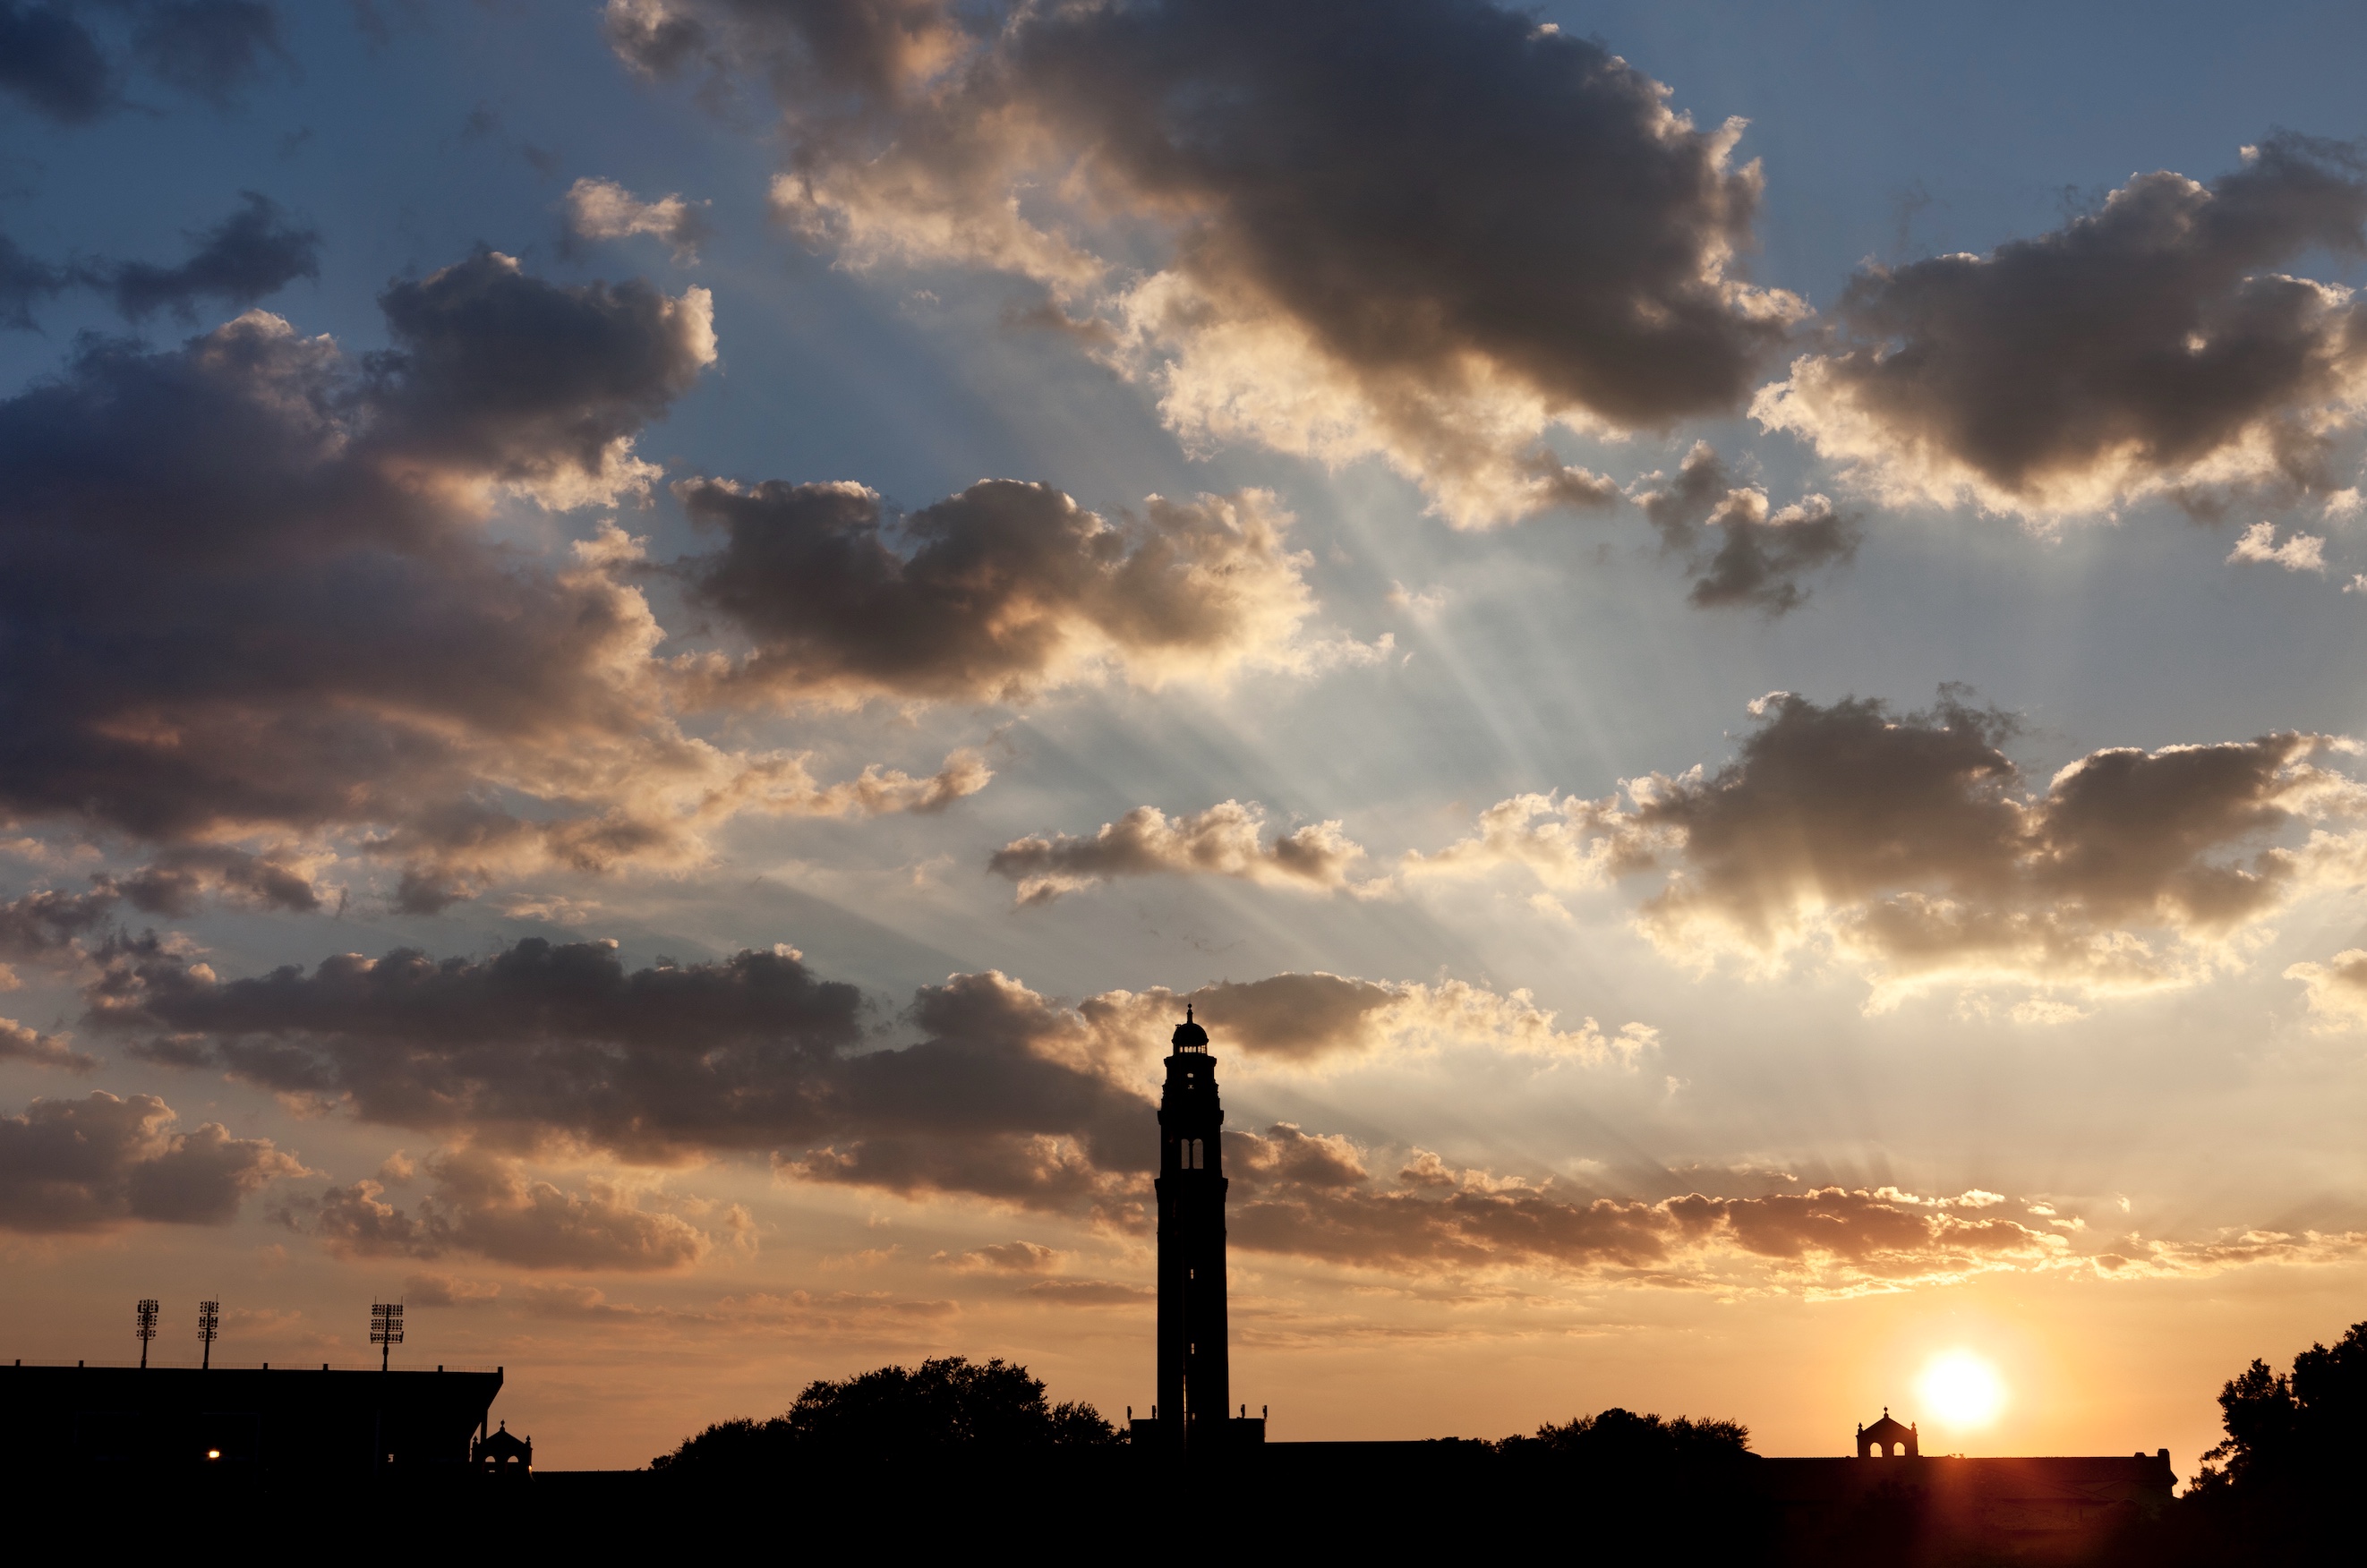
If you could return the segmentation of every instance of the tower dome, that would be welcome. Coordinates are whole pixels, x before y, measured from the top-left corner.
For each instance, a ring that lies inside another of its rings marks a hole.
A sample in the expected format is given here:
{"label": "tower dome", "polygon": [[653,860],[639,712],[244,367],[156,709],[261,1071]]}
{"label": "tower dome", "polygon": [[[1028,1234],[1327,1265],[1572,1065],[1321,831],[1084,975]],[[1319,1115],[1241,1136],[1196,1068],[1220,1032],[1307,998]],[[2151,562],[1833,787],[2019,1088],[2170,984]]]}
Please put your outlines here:
{"label": "tower dome", "polygon": [[1206,1051],[1210,1039],[1205,1029],[1193,1021],[1191,1006],[1187,1004],[1187,1021],[1176,1028],[1172,1037],[1172,1046],[1177,1050]]}

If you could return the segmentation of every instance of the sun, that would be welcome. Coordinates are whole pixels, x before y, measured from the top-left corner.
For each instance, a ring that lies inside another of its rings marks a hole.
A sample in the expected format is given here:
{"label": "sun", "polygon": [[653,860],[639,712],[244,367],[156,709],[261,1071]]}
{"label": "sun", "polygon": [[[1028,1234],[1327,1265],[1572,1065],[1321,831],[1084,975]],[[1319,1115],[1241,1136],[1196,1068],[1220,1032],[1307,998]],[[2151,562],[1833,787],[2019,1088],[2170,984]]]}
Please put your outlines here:
{"label": "sun", "polygon": [[1993,1421],[2006,1402],[2006,1389],[1993,1366],[1970,1351],[1954,1350],[1940,1355],[1928,1364],[1918,1381],[1917,1390],[1925,1405],[1940,1422],[1953,1427],[1981,1427]]}

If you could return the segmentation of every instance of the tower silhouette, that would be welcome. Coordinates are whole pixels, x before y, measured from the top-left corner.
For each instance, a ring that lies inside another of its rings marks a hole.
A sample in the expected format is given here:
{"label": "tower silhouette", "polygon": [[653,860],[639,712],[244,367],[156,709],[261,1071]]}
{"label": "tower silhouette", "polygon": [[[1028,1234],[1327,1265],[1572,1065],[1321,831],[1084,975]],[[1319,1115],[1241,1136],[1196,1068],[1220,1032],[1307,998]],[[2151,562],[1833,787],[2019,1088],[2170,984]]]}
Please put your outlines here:
{"label": "tower silhouette", "polygon": [[1186,1021],[1174,1030],[1159,1113],[1161,1134],[1160,1174],[1155,1183],[1158,1205],[1157,1412],[1169,1437],[1191,1443],[1222,1439],[1230,1407],[1227,1299],[1225,1200],[1229,1184],[1221,1168],[1222,1111],[1207,1032],[1193,1020],[1188,1006]]}

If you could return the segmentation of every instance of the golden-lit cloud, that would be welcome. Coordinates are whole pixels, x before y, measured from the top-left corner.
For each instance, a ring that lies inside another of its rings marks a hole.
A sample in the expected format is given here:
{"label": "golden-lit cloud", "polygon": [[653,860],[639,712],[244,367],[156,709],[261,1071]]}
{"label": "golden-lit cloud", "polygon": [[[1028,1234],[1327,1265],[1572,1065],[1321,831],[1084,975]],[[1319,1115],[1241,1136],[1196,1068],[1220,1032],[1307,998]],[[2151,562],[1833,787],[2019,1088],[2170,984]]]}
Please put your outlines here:
{"label": "golden-lit cloud", "polygon": [[676,264],[696,263],[698,245],[708,237],[707,203],[688,201],[676,193],[652,200],[641,200],[616,181],[588,176],[577,179],[561,201],[570,235],[580,240],[615,240],[647,234],[671,245]]}
{"label": "golden-lit cloud", "polygon": [[2191,499],[2256,485],[2327,493],[2327,439],[2367,415],[2367,318],[2350,288],[2290,276],[2277,269],[2316,249],[2353,255],[2367,248],[2367,176],[2353,148],[2282,133],[2245,150],[2240,167],[2207,185],[2169,172],[2135,175],[2094,210],[2037,238],[2010,242],[1984,255],[1960,254],[1862,270],[1843,292],[1834,348],[1795,358],[1787,379],[1760,391],[1751,412],[1768,428],[1792,431],[1847,467],[1856,482],[1891,504],[1975,505],[2042,524],[2164,493]]}
{"label": "golden-lit cloud", "polygon": [[2302,892],[2356,882],[2363,840],[2317,826],[2367,816],[2367,789],[2334,763],[2357,750],[2340,738],[2289,731],[2239,742],[2099,750],[2071,762],[2033,790],[2001,748],[2013,722],[1948,694],[1931,711],[1897,716],[1877,702],[1848,698],[1826,706],[1787,693],[1753,705],[1760,725],[1720,771],[1646,775],[1604,801],[1519,795],[1483,812],[1473,835],[1433,855],[1409,857],[1400,874],[1410,880],[1523,866],[1551,888],[1576,888],[1659,870],[1666,879],[1638,909],[1640,929],[1668,954],[1698,964],[1732,955],[1758,968],[1830,957],[1859,966],[1874,983],[1877,1009],[1926,987],[2003,981],[2102,996],[2190,984],[2216,964],[2239,960],[2241,939]]}
{"label": "golden-lit cloud", "polygon": [[1652,1201],[1566,1194],[1557,1185],[1449,1168],[1435,1156],[1419,1150],[1393,1182],[1374,1180],[1362,1150],[1343,1138],[1315,1138],[1284,1123],[1263,1133],[1228,1133],[1227,1166],[1237,1194],[1229,1213],[1229,1237],[1241,1247],[1376,1270],[1467,1274],[1503,1270],[1591,1274],[1641,1281],[1853,1292],[1942,1282],[1987,1272],[2056,1267],[2073,1258],[2069,1242],[2060,1233],[1988,1213],[1999,1200],[1990,1192],[1926,1198],[1895,1189],[1831,1188],[1754,1197],[1712,1197],[1694,1192]]}
{"label": "golden-lit cloud", "polygon": [[[441,1152],[425,1163],[436,1190],[406,1208],[386,1201],[387,1184],[368,1178],[280,1203],[283,1223],[314,1236],[334,1255],[345,1259],[390,1257],[432,1258],[459,1251],[524,1268],[637,1272],[665,1270],[697,1263],[713,1245],[709,1234],[677,1214],[649,1210],[612,1184],[595,1182],[577,1192],[529,1176],[519,1161],[465,1147]],[[725,1216],[729,1228],[746,1229],[745,1213],[734,1207]]]}
{"label": "golden-lit cloud", "polygon": [[2339,952],[2323,964],[2313,962],[2297,962],[2283,971],[2283,977],[2304,983],[2308,1009],[2322,1027],[2331,1030],[2348,1030],[2367,1027],[2367,950],[2354,948]]}
{"label": "golden-lit cloud", "polygon": [[1114,990],[1087,999],[1078,1010],[1096,1053],[1104,1060],[1118,1060],[1130,1042],[1162,1038],[1180,1010],[1188,1006],[1226,1044],[1262,1065],[1316,1066],[1389,1054],[1468,1050],[1598,1066],[1632,1067],[1657,1044],[1657,1030],[1632,1021],[1609,1034],[1592,1017],[1567,1029],[1525,989],[1502,993],[1453,979],[1432,982],[1376,981],[1313,972],[1278,975],[1252,982],[1215,982],[1188,992]]}
{"label": "golden-lit cloud", "polygon": [[1305,891],[1373,891],[1376,885],[1351,883],[1351,869],[1365,856],[1363,848],[1348,839],[1337,820],[1311,824],[1266,839],[1263,808],[1230,799],[1203,811],[1171,818],[1157,807],[1139,807],[1090,836],[1034,836],[1011,841],[989,858],[988,870],[1015,881],[1019,904],[1045,904],[1115,877],[1159,874],[1213,874]]}
{"label": "golden-lit cloud", "polygon": [[1045,291],[1038,318],[1157,394],[1165,421],[1191,446],[1249,442],[1334,465],[1376,457],[1423,487],[1436,511],[1457,526],[1488,526],[1556,504],[1606,505],[1616,486],[1555,456],[1544,440],[1554,428],[1621,433],[1738,407],[1761,361],[1807,312],[1799,299],[1741,275],[1762,187],[1758,164],[1733,163],[1741,121],[1704,130],[1670,106],[1670,91],[1600,45],[1511,10],[1419,0],[1376,14],[1347,6],[1262,6],[1227,0],[1145,7],[1089,4],[976,17],[944,4],[765,8],[733,0],[610,0],[608,36],[622,59],[651,76],[746,77],[770,85],[787,119],[791,154],[773,186],[775,207],[802,237],[855,268],[956,265],[1018,275]]}
{"label": "golden-lit cloud", "polygon": [[1182,679],[1220,682],[1245,667],[1303,671],[1384,656],[1387,645],[1315,644],[1298,635],[1315,604],[1302,573],[1312,558],[1287,547],[1290,515],[1264,491],[1179,502],[1150,496],[1140,513],[1111,523],[1048,485],[990,479],[912,513],[891,515],[876,493],[859,485],[693,480],[675,487],[689,515],[726,533],[724,548],[684,564],[696,596],[746,637],[746,650],[685,663],[676,679],[699,702],[773,700],[848,706],[873,698],[1005,701],[1111,671],[1149,688]]}

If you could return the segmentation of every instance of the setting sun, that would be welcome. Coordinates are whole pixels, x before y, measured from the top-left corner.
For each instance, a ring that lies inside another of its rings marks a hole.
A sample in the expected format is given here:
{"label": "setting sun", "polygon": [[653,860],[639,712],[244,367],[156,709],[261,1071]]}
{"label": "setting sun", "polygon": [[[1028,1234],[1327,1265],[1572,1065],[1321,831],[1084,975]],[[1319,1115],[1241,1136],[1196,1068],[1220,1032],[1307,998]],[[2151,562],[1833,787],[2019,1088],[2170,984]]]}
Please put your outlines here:
{"label": "setting sun", "polygon": [[1960,1349],[1939,1356],[1924,1370],[1916,1387],[1924,1405],[1940,1423],[1955,1427],[1987,1427],[1996,1416],[2006,1401],[2006,1389],[1992,1365],[1973,1354]]}

